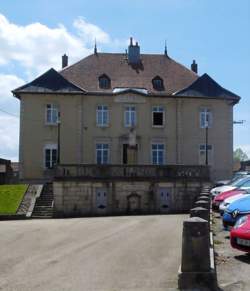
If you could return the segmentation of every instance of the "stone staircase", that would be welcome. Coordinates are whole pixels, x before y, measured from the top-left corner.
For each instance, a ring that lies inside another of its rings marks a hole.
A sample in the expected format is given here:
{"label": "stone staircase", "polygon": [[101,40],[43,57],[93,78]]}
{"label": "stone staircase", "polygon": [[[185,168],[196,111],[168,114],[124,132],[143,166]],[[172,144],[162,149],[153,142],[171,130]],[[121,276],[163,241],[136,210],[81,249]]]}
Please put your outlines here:
{"label": "stone staircase", "polygon": [[34,209],[32,214],[32,218],[52,218],[53,216],[53,200],[54,202],[53,193],[53,184],[51,183],[46,183],[43,188],[43,190],[40,196],[40,197],[37,198]]}

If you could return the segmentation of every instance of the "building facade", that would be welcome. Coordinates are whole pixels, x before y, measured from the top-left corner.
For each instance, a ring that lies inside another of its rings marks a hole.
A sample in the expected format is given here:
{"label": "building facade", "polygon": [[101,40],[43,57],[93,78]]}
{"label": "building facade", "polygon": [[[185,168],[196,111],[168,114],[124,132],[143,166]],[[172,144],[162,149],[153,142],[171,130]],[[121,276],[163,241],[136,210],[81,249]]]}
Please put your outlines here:
{"label": "building facade", "polygon": [[222,87],[206,74],[199,76],[197,72],[197,65],[194,61],[190,70],[169,57],[166,50],[162,55],[141,54],[138,42],[134,45],[132,39],[126,54],[101,53],[97,52],[68,67],[67,55],[63,56],[63,69],[57,73],[53,68],[30,83],[14,90],[13,94],[20,99],[20,179],[44,179],[57,164],[69,164],[158,165],[203,165],[207,163],[211,168],[211,174],[214,179],[223,179],[231,176],[233,165],[233,106],[240,100],[238,96]]}

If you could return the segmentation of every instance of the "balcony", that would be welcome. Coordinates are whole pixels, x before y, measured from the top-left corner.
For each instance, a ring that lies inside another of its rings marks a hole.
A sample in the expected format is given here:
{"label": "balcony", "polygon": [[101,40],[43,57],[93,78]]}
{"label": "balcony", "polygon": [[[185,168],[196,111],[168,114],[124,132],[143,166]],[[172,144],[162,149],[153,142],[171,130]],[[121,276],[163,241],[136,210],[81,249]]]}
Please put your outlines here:
{"label": "balcony", "polygon": [[158,180],[162,181],[187,179],[191,180],[204,181],[208,181],[210,176],[209,171],[209,167],[205,166],[195,165],[163,165],[159,166],[151,165],[107,165],[85,164],[61,164],[56,167],[55,173],[55,180],[69,180],[73,179],[88,180],[143,180],[147,179],[154,180]]}

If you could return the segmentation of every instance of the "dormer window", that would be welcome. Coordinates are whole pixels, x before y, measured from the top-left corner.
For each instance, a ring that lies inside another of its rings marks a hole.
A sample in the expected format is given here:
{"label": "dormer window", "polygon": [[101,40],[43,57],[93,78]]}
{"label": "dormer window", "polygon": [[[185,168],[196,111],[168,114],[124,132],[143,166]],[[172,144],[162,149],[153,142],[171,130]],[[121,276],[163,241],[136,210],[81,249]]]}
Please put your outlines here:
{"label": "dormer window", "polygon": [[163,81],[159,76],[156,76],[152,81],[153,87],[154,89],[159,91],[164,90],[164,86]]}
{"label": "dormer window", "polygon": [[111,81],[109,77],[106,75],[104,74],[100,76],[99,79],[99,88],[104,89],[109,89],[111,86]]}

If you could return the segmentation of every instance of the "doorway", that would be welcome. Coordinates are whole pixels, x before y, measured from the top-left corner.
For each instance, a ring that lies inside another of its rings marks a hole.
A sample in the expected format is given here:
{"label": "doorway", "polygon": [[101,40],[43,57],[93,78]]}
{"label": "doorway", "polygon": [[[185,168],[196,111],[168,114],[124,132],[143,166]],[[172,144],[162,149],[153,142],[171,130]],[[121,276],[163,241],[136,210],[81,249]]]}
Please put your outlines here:
{"label": "doorway", "polygon": [[128,165],[130,165],[137,164],[138,146],[138,145],[133,146],[129,146],[129,144],[123,144],[122,155],[122,160],[123,164]]}
{"label": "doorway", "polygon": [[107,190],[102,188],[100,188],[96,190],[96,206],[97,210],[99,213],[103,213],[106,212],[107,206]]}
{"label": "doorway", "polygon": [[165,213],[169,212],[170,196],[170,188],[160,187],[158,190],[158,197],[159,205],[159,209],[161,213]]}

